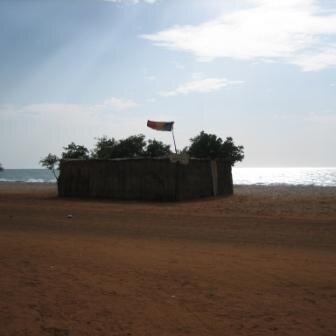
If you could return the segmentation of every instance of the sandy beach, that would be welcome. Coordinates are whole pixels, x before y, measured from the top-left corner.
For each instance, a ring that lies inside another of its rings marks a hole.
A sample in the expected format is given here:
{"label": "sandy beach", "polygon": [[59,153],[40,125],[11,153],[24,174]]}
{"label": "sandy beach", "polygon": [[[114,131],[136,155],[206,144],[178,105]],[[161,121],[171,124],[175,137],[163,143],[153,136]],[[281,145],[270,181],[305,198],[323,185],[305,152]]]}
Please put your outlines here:
{"label": "sandy beach", "polygon": [[43,335],[49,336],[84,335],[198,335],[334,335],[336,331],[336,187],[236,186],[234,197],[211,198],[181,203],[145,203],[104,200],[57,199],[55,184],[0,183],[0,336]]}

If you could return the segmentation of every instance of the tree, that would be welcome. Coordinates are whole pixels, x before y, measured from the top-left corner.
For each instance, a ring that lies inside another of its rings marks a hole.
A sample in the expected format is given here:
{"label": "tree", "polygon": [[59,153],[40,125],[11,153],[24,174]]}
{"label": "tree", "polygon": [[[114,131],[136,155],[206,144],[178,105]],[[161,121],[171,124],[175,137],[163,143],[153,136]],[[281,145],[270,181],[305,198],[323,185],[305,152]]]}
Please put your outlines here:
{"label": "tree", "polygon": [[116,153],[116,147],[119,143],[113,138],[107,138],[107,136],[104,136],[100,138],[97,138],[97,142],[92,152],[92,158],[97,159],[111,159],[115,157]]}
{"label": "tree", "polygon": [[189,154],[193,157],[200,158],[210,158],[214,159],[220,157],[221,148],[223,141],[222,139],[213,134],[208,134],[203,131],[195,137],[190,139],[191,143],[190,147],[187,149]]}
{"label": "tree", "polygon": [[241,162],[244,158],[244,147],[240,145],[236,146],[233,141],[232,137],[227,137],[225,141],[223,143],[221,147],[221,156],[219,156],[228,160],[232,166],[237,162]]}
{"label": "tree", "polygon": [[45,158],[40,160],[40,163],[43,167],[48,169],[52,171],[57,181],[58,179],[55,170],[58,169],[58,166],[60,159],[54,154],[49,153]]}
{"label": "tree", "polygon": [[225,141],[218,137],[214,134],[208,134],[203,131],[195,137],[190,139],[191,143],[190,147],[186,149],[190,156],[198,158],[208,158],[215,159],[219,158],[228,161],[232,166],[238,161],[242,161],[244,157],[244,147],[235,145],[231,137],[227,137]]}
{"label": "tree", "polygon": [[130,136],[124,139],[119,140],[119,141],[116,147],[116,151],[117,157],[121,158],[126,157],[136,157],[143,156],[144,154],[144,149],[146,145],[145,138],[146,137],[142,134],[138,134],[140,135],[136,135]]}
{"label": "tree", "polygon": [[113,138],[108,138],[105,136],[99,138],[92,153],[92,157],[98,159],[108,159],[119,158],[134,157],[143,156],[145,153],[146,142],[145,141],[145,136],[141,134],[137,135],[133,135],[121,140],[117,141]]}
{"label": "tree", "polygon": [[86,147],[81,145],[77,145],[73,142],[71,142],[68,146],[64,147],[65,152],[62,153],[62,159],[88,159],[89,157],[89,151]]}
{"label": "tree", "polygon": [[145,155],[149,157],[158,157],[165,156],[171,153],[170,146],[171,145],[166,145],[162,142],[154,139],[152,140],[148,140],[148,143],[145,151]]}

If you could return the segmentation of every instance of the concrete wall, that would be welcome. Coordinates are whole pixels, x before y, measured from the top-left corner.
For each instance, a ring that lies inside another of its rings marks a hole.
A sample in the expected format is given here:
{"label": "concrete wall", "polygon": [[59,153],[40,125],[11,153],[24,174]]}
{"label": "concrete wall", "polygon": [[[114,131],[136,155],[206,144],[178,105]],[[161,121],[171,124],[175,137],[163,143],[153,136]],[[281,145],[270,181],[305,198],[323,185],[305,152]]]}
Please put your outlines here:
{"label": "concrete wall", "polygon": [[[219,195],[229,195],[233,193],[231,166],[222,161],[217,161],[215,172],[210,160],[191,159],[188,165],[183,165],[179,163],[172,163],[167,159],[155,159],[142,158],[136,159],[94,160],[61,160],[60,175],[58,183],[59,196],[64,197],[68,196],[81,197],[95,197],[110,198],[122,200],[145,200],[174,201],[190,199],[214,195],[214,190]],[[216,175],[218,180],[218,187],[214,189],[213,175],[216,183]]]}

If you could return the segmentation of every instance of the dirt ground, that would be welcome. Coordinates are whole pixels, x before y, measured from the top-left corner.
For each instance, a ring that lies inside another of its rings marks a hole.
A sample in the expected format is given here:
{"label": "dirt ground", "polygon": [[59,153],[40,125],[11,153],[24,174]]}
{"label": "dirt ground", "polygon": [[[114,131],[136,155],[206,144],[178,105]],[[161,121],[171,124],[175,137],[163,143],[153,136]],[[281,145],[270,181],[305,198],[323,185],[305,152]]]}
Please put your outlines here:
{"label": "dirt ground", "polygon": [[101,200],[57,199],[55,185],[2,183],[0,187],[0,336],[132,335],[136,336],[195,335],[322,335],[329,336],[336,335],[336,188],[238,186],[233,197],[178,203],[144,203]]}

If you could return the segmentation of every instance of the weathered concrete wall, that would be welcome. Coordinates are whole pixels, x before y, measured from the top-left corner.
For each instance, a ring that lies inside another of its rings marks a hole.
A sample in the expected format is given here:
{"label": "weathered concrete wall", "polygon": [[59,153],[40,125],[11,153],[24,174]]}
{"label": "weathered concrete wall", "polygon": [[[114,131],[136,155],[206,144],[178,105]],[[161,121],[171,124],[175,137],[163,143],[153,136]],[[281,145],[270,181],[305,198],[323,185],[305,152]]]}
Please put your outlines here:
{"label": "weathered concrete wall", "polygon": [[[188,165],[184,165],[177,163],[172,163],[167,159],[150,159],[143,158],[139,159],[99,160],[61,160],[60,173],[58,184],[59,196],[92,197],[112,198],[122,200],[148,200],[169,201],[184,200],[214,195],[213,180],[213,173],[210,160],[191,159]],[[233,193],[231,166],[222,161],[217,161],[218,195],[229,195]]]}

